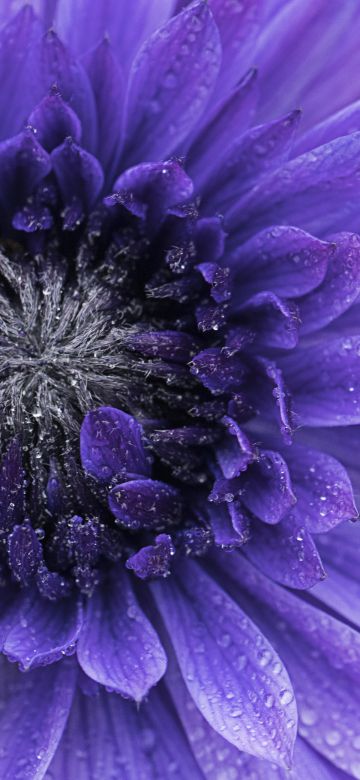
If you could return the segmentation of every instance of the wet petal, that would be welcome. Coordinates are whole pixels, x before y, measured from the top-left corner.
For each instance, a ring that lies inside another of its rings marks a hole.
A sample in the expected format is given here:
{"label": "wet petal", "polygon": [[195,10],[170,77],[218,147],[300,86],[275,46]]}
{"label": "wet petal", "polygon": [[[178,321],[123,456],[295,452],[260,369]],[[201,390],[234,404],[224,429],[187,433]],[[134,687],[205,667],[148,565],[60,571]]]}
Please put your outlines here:
{"label": "wet petal", "polygon": [[[202,572],[199,566],[192,562],[182,563],[178,579],[172,578],[165,583],[156,582],[150,585],[170,636],[184,680],[190,694],[204,717],[215,730],[237,748],[286,766],[289,762],[296,729],[296,710],[290,682],[284,669],[279,677],[273,673],[270,666],[262,662],[263,658],[272,659],[275,664],[278,658],[265,638],[243,612],[209,576]],[[289,692],[290,700],[287,704],[282,701],[284,689]],[[286,719],[293,717],[293,726],[286,728]],[[268,698],[269,708],[265,703]]]}
{"label": "wet petal", "polygon": [[218,31],[207,4],[200,2],[191,5],[150,38],[137,55],[132,67],[129,98],[126,160],[128,165],[142,159],[164,159],[177,147],[193,127],[205,108],[219,70],[221,53]]}
{"label": "wet petal", "polygon": [[262,231],[238,248],[234,252],[227,261],[234,272],[238,274],[241,281],[239,288],[234,291],[234,300],[243,300],[249,295],[262,289],[268,289],[281,296],[286,297],[296,298],[305,294],[317,287],[323,281],[329,260],[334,252],[335,247],[330,243],[323,241],[293,226],[273,226],[268,229]]}
{"label": "wet petal", "polygon": [[80,435],[80,448],[82,464],[85,470],[95,478],[107,481],[115,476],[130,473],[141,474],[145,476],[149,474],[149,462],[146,456],[143,443],[143,428],[132,416],[112,407],[99,407],[98,409],[87,413],[83,422]]}
{"label": "wet petal", "polygon": [[46,668],[34,670],[27,674],[20,672],[5,659],[1,659],[1,699],[2,705],[0,723],[0,772],[3,780],[13,780],[18,777],[26,780],[43,777],[60,741],[70,711],[76,680],[76,667],[73,663],[62,662]]}
{"label": "wet petal", "polygon": [[341,339],[327,338],[317,344],[298,350],[296,356],[287,356],[279,361],[287,384],[293,396],[294,412],[299,423],[316,427],[324,425],[331,426],[354,424],[360,423],[360,384],[359,379],[360,339],[355,336]]}
{"label": "wet petal", "polygon": [[181,515],[181,494],[177,489],[164,482],[146,479],[124,482],[111,489],[109,496],[109,506],[117,521],[120,525],[131,530],[158,528],[166,528],[179,522]]}
{"label": "wet petal", "polygon": [[11,661],[17,661],[22,671],[54,663],[66,655],[70,655],[75,649],[75,643],[79,635],[82,623],[82,613],[81,606],[74,599],[63,599],[55,604],[43,598],[34,591],[30,594],[24,595],[17,617],[16,623],[11,627],[4,644],[4,652]]}
{"label": "wet petal", "polygon": [[121,573],[121,568],[113,576],[112,580],[104,583],[97,588],[88,603],[83,627],[77,647],[78,660],[85,673],[92,679],[126,697],[140,702],[164,674],[166,667],[166,656],[156,632],[138,604],[130,585],[129,576]]}
{"label": "wet petal", "polygon": [[283,518],[279,524],[270,527],[264,523],[253,523],[251,527],[251,537],[245,549],[246,554],[262,572],[276,581],[288,587],[302,589],[311,587],[326,576],[314,542],[311,535],[304,526],[302,514],[296,506],[290,513]]}
{"label": "wet petal", "polygon": [[336,319],[355,302],[360,292],[360,235],[343,232],[330,237],[336,246],[336,251],[330,256],[327,272],[321,285],[298,302],[301,321],[301,334],[307,334],[319,329]]}

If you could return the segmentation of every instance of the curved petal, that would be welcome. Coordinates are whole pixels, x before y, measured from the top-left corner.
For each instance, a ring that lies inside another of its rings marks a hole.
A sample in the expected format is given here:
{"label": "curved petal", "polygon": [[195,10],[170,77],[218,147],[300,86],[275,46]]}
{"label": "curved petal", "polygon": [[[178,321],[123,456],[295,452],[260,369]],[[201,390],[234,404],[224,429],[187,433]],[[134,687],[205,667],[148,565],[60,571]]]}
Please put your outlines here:
{"label": "curved petal", "polygon": [[335,251],[330,258],[325,278],[317,289],[312,291],[298,301],[301,323],[300,334],[304,335],[320,329],[339,317],[343,312],[347,311],[356,300],[360,292],[360,235],[344,232],[332,236],[331,240],[337,245]]}
{"label": "curved petal", "polygon": [[279,226],[275,225],[258,233],[234,251],[226,260],[233,271],[242,281],[234,290],[234,300],[244,300],[247,296],[257,292],[261,289],[268,289],[280,296],[294,298],[304,295],[317,287],[323,281],[327,268],[328,263],[335,249],[332,244],[317,238],[294,226]]}
{"label": "curved petal", "polygon": [[24,595],[17,616],[6,637],[4,644],[4,653],[12,661],[18,661],[22,672],[36,667],[51,664],[62,658],[65,654],[70,655],[75,649],[75,643],[80,633],[82,622],[82,612],[81,605],[71,598],[67,598],[55,603],[41,597],[37,592],[33,591],[30,595]]}
{"label": "curved petal", "polygon": [[278,361],[284,373],[286,383],[293,396],[294,412],[299,423],[315,427],[324,425],[334,426],[358,424],[360,420],[360,337],[329,338],[325,336],[321,342],[297,350],[296,355],[287,356]]}
{"label": "curved petal", "polygon": [[63,38],[77,55],[84,53],[98,44],[104,36],[108,36],[119,60],[127,70],[131,64],[132,59],[144,40],[155,30],[167,21],[173,11],[173,0],[168,0],[164,3],[157,0],[139,0],[131,7],[131,23],[129,23],[129,8],[127,0],[107,0],[94,6],[93,0],[62,0],[58,5],[56,17],[56,27]]}
{"label": "curved petal", "polygon": [[226,226],[229,230],[238,232],[246,236],[263,227],[271,225],[276,221],[285,224],[297,224],[302,228],[321,236],[338,229],[351,229],[354,221],[357,225],[357,210],[360,188],[360,179],[359,175],[360,131],[350,135],[338,138],[292,160],[266,177],[238,202],[228,214]]}
{"label": "curved petal", "polygon": [[92,476],[98,479],[108,481],[113,477],[130,473],[148,475],[150,470],[149,462],[146,456],[143,443],[143,430],[141,425],[131,416],[113,407],[100,407],[85,416],[80,433],[80,451],[83,468]]}
{"label": "curved petal", "polygon": [[150,585],[170,637],[188,691],[204,717],[215,730],[236,747],[259,757],[264,757],[282,766],[289,766],[296,730],[296,709],[289,679],[285,670],[279,675],[274,674],[269,662],[277,663],[277,656],[265,638],[247,616],[221,588],[193,562],[183,562],[177,579],[172,577],[166,583],[156,582]]}
{"label": "curved petal", "polygon": [[96,155],[103,167],[107,175],[107,180],[110,186],[115,175],[122,146],[124,129],[123,125],[124,115],[125,90],[123,73],[116,59],[109,41],[105,39],[94,49],[85,56],[83,61],[94,95],[97,115],[98,139],[96,150]]}
{"label": "curved petal", "polygon": [[196,2],[172,19],[149,39],[137,55],[132,68],[129,95],[127,137],[128,143],[125,155],[127,166],[141,159],[163,160],[177,147],[190,131],[203,112],[218,74],[221,56],[219,34],[208,5],[202,2]]}
{"label": "curved petal", "polygon": [[34,670],[27,674],[20,672],[6,660],[0,659],[1,690],[0,697],[1,702],[0,729],[0,773],[3,780],[13,780],[17,777],[23,780],[42,780],[59,743],[70,711],[76,680],[76,665],[68,661],[64,661],[46,668]]}
{"label": "curved petal", "polygon": [[92,679],[126,697],[140,702],[164,674],[166,667],[166,656],[156,632],[138,604],[131,587],[129,577],[119,569],[108,582],[98,586],[88,603],[82,631],[77,646],[77,654],[80,665],[85,673]]}
{"label": "curved petal", "polygon": [[75,699],[68,725],[50,768],[48,780],[74,780],[96,780],[113,778],[117,780],[163,780],[170,776],[175,780],[203,780],[203,775],[194,758],[191,749],[165,691],[158,688],[150,694],[149,700],[138,708],[132,703],[123,701],[119,696],[101,691],[98,696],[91,697],[78,693]]}
{"label": "curved petal", "polygon": [[360,733],[358,714],[358,685],[360,665],[360,634],[340,621],[266,578],[248,562],[238,563],[238,554],[227,555],[217,552],[217,559],[221,564],[222,576],[227,576],[230,590],[240,604],[248,612],[279,650],[293,682],[299,713],[299,733],[314,748],[337,767],[355,777],[358,772]]}
{"label": "curved petal", "polygon": [[[32,63],[33,46],[37,43],[40,32],[40,26],[31,5],[21,3],[22,8],[15,17],[11,18],[13,9],[8,8],[7,16],[8,24],[0,30],[0,99],[1,121],[0,140],[4,139],[20,131],[30,111],[37,99],[34,94]],[[5,3],[1,3],[0,15],[4,10]],[[11,3],[5,0],[7,6]]]}
{"label": "curved petal", "polygon": [[295,507],[290,513],[283,518],[279,524],[270,527],[263,523],[253,523],[251,527],[251,537],[244,550],[248,558],[265,574],[276,581],[288,587],[301,589],[310,588],[326,576],[316,547],[311,535],[304,526],[301,512]]}

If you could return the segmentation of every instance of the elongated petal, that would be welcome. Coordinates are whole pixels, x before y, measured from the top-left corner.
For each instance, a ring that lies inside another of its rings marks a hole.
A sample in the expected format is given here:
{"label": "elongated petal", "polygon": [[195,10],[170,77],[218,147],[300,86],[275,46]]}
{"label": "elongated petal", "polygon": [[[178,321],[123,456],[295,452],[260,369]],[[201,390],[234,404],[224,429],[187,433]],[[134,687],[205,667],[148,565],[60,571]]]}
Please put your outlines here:
{"label": "elongated petal", "polygon": [[[204,574],[197,564],[188,562],[182,564],[179,578],[176,583],[173,576],[167,583],[154,583],[151,587],[171,638],[180,668],[188,690],[202,714],[212,727],[231,743],[240,749],[286,766],[290,758],[296,725],[296,710],[289,680],[285,671],[279,676],[272,673],[270,665],[265,670],[261,660],[264,656],[276,662],[276,655],[267,641],[243,612],[208,575]],[[290,699],[282,703],[284,689],[288,691]],[[291,718],[293,725],[286,729],[286,720]],[[268,696],[271,707],[263,705]]]}
{"label": "elongated petal", "polygon": [[105,3],[97,4],[95,9],[92,0],[63,0],[58,5],[58,9],[56,17],[56,27],[62,37],[76,54],[82,54],[97,45],[107,34],[120,62],[128,69],[136,52],[144,40],[170,17],[173,9],[173,2],[160,3],[156,0],[138,0],[131,10],[131,24],[129,17],[129,8],[127,0],[109,0]]}
{"label": "elongated petal", "polygon": [[4,652],[11,661],[17,661],[23,671],[54,663],[75,649],[75,643],[78,637],[82,623],[82,610],[75,600],[67,598],[55,603],[42,598],[35,590],[29,596],[24,596],[16,621],[8,633],[4,645]]}
{"label": "elongated petal", "polygon": [[[32,60],[33,47],[40,33],[40,26],[30,4],[26,4],[13,19],[10,13],[7,17],[8,24],[0,30],[0,97],[1,121],[0,140],[6,138],[20,131],[31,109],[40,96],[36,86],[34,87],[31,64]],[[0,14],[3,9],[2,3]]]}
{"label": "elongated petal", "polygon": [[20,208],[38,185],[50,172],[51,166],[49,156],[36,140],[32,132],[25,132],[0,143],[0,171],[1,181],[0,202],[2,209],[2,223],[11,218],[16,210]]}
{"label": "elongated petal", "polygon": [[98,587],[89,601],[81,634],[77,647],[78,660],[82,668],[89,677],[126,697],[140,702],[152,686],[156,684],[165,672],[166,664],[166,656],[156,632],[139,606],[131,587],[129,577],[119,569],[114,575],[112,581]]}
{"label": "elongated petal", "polygon": [[76,681],[76,669],[74,664],[67,662],[61,662],[45,669],[37,669],[28,674],[20,672],[6,660],[1,659],[1,699],[2,705],[0,723],[0,772],[3,780],[13,780],[17,777],[26,780],[39,780],[43,777],[60,741],[70,710]]}
{"label": "elongated petal", "polygon": [[223,54],[221,71],[215,97],[223,97],[242,75],[247,65],[252,64],[252,51],[262,16],[263,5],[262,0],[235,0],[229,4],[220,0],[210,0],[209,4],[220,32]]}
{"label": "elongated petal", "polygon": [[279,361],[284,373],[286,382],[293,396],[294,412],[299,423],[316,427],[324,425],[333,426],[355,424],[360,423],[360,338],[356,336],[341,338],[326,338],[318,344],[297,351],[297,356],[287,356]]}
{"label": "elongated petal", "polygon": [[123,700],[114,694],[100,692],[99,696],[91,697],[78,693],[75,699],[67,728],[50,768],[49,780],[62,780],[66,777],[82,780],[98,780],[112,777],[117,780],[164,780],[170,772],[173,780],[203,780],[203,775],[196,763],[179,721],[164,690],[157,688],[138,709],[135,704]]}
{"label": "elongated petal", "polygon": [[38,141],[47,151],[51,151],[56,147],[63,143],[66,137],[71,136],[76,143],[80,141],[82,131],[80,121],[75,113],[59,94],[55,93],[45,97],[35,108],[30,115],[28,119],[28,125],[36,131],[36,137]]}
{"label": "elongated petal", "polygon": [[55,149],[51,154],[52,163],[65,205],[71,205],[74,201],[78,201],[84,211],[88,211],[94,203],[103,185],[103,171],[97,159],[76,144],[71,139],[67,139],[64,143]]}
{"label": "elongated petal", "polygon": [[227,224],[230,229],[242,230],[243,233],[273,224],[274,220],[288,224],[297,223],[301,228],[323,235],[340,227],[346,229],[351,227],[356,213],[360,187],[359,168],[360,132],[356,132],[351,135],[336,139],[291,161],[268,177],[241,199],[228,216]]}
{"label": "elongated petal", "polygon": [[82,128],[82,138],[84,146],[92,151],[96,148],[97,134],[97,122],[95,101],[87,74],[81,64],[73,59],[69,51],[60,40],[54,31],[50,30],[42,40],[41,46],[37,45],[34,50],[35,64],[34,82],[41,86],[42,95],[46,94],[55,85],[63,98],[75,112],[79,118]]}
{"label": "elongated petal", "polygon": [[128,143],[126,154],[127,166],[141,159],[164,159],[175,149],[189,132],[203,112],[219,70],[221,51],[218,32],[207,3],[197,2],[186,9],[148,40],[137,56],[133,64],[130,86],[127,135]]}
{"label": "elongated petal", "polygon": [[203,195],[206,211],[211,212],[218,210],[226,214],[244,193],[248,192],[254,185],[259,186],[260,179],[271,171],[276,169],[287,160],[291,146],[293,136],[301,115],[300,111],[294,111],[284,117],[268,124],[250,129],[238,140],[233,143],[225,157],[215,158],[217,167],[213,167]]}
{"label": "elongated petal", "polygon": [[264,522],[272,525],[279,522],[296,501],[292,488],[290,475],[285,461],[279,453],[268,450],[262,450],[259,455],[258,461],[253,464],[243,476],[241,498],[246,507]]}
{"label": "elongated petal", "polygon": [[207,122],[192,144],[186,159],[186,167],[195,182],[197,191],[201,191],[211,176],[212,171],[217,169],[219,160],[224,158],[234,142],[247,128],[251,121],[256,99],[256,71],[253,69],[246,74],[239,84],[226,99],[221,102],[214,117]]}
{"label": "elongated petal", "polygon": [[329,261],[335,250],[333,245],[325,241],[321,241],[296,227],[290,226],[274,226],[262,231],[238,248],[227,259],[228,264],[241,279],[241,284],[237,285],[234,294],[234,300],[242,300],[249,295],[262,289],[268,289],[281,296],[294,298],[304,295],[314,289],[323,281]]}
{"label": "elongated petal", "polygon": [[124,128],[123,126],[124,116],[125,89],[123,73],[116,59],[109,41],[105,39],[93,50],[86,55],[83,61],[94,95],[97,115],[98,139],[96,154],[107,175],[108,184],[112,184],[111,180],[116,172],[122,145]]}
{"label": "elongated petal", "polygon": [[[281,656],[286,665],[293,682],[299,710],[299,733],[319,752],[337,767],[356,777],[359,752],[357,748],[359,734],[357,689],[360,660],[360,634],[335,618],[272,582],[254,569],[250,563],[244,563],[241,567],[234,556],[225,556],[218,552],[217,557],[221,561],[222,571],[231,577],[234,585],[231,590],[239,601],[274,643],[281,645]],[[278,631],[278,622],[281,621],[281,636]],[[330,683],[336,676],[336,686]]]}

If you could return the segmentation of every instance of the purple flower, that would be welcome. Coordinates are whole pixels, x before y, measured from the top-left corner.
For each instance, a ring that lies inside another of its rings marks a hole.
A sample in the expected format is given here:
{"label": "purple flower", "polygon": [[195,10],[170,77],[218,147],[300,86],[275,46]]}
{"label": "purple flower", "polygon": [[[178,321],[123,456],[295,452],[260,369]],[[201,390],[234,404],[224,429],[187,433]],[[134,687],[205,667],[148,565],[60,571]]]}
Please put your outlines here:
{"label": "purple flower", "polygon": [[354,0],[331,4],[326,0],[132,0],[34,0],[33,5],[3,0],[0,11],[0,502],[1,648],[0,775],[3,780],[296,780],[360,779],[360,732],[357,689],[360,677],[359,559],[356,497],[360,489],[357,461],[360,415],[360,222],[360,110],[357,79],[360,9]]}

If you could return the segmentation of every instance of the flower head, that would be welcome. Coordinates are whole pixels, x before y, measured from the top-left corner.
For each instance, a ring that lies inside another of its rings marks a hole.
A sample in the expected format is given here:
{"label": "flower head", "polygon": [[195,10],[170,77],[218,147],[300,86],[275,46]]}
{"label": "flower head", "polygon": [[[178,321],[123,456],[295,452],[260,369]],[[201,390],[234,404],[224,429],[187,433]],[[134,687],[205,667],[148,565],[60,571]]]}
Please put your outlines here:
{"label": "flower head", "polygon": [[360,280],[358,103],[347,78],[359,9],[349,0],[340,8],[278,0],[167,2],[135,0],[130,13],[125,1],[91,4],[84,0],[57,0],[14,8],[5,2],[0,37],[0,394],[0,559],[3,606],[0,628],[3,655],[4,703],[0,765],[3,778],[185,778],[234,779],[360,777],[360,737],[355,690],[360,654],[356,601],[356,530],[341,523],[358,517],[352,487],[357,488],[356,450],[360,410],[358,304]]}

